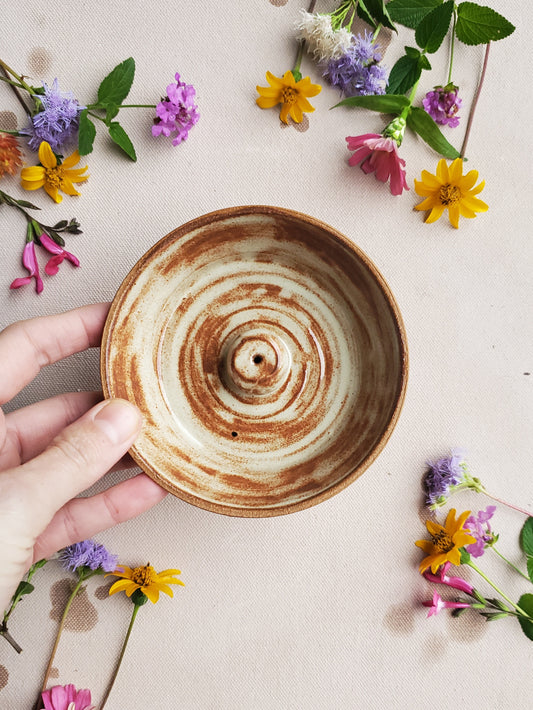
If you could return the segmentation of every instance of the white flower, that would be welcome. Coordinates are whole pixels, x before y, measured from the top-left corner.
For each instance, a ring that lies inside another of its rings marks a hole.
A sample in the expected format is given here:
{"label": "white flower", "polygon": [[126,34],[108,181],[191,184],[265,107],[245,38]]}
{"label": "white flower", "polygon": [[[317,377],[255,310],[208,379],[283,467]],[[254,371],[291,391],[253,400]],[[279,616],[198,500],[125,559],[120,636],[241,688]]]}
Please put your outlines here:
{"label": "white flower", "polygon": [[345,28],[334,30],[331,23],[331,16],[327,14],[309,13],[302,9],[300,20],[297,22],[296,27],[299,37],[306,41],[308,51],[318,62],[325,62],[331,59],[340,57],[351,44],[353,37],[351,33]]}

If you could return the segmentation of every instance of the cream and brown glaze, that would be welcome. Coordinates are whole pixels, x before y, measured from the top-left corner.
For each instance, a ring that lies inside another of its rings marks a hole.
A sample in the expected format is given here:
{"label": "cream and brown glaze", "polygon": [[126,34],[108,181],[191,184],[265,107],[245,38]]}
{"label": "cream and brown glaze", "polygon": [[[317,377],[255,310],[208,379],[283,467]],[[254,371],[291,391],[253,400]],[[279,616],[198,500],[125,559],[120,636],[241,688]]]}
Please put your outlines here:
{"label": "cream and brown glaze", "polygon": [[275,207],[253,206],[225,209],[196,219],[168,234],[144,255],[126,278],[112,304],[103,336],[101,370],[105,396],[124,398],[136,403],[145,415],[144,428],[130,453],[142,469],[173,494],[202,508],[226,514],[253,517],[279,515],[306,508],[333,495],[361,475],[387,442],[401,409],[407,381],[407,345],[400,313],[386,282],[366,255],[333,228],[309,216]]}

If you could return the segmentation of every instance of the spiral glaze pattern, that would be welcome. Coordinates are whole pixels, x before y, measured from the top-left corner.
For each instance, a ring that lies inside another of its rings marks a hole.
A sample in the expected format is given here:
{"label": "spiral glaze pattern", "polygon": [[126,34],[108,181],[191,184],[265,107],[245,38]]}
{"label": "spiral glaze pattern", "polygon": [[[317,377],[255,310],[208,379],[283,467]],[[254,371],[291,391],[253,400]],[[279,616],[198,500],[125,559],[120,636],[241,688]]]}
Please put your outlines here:
{"label": "spiral glaze pattern", "polygon": [[117,293],[106,326],[102,351],[102,375],[106,395],[133,400],[145,414],[145,426],[131,453],[142,468],[168,490],[198,506],[224,513],[251,516],[280,514],[312,505],[342,488],[363,471],[384,444],[393,427],[403,399],[407,371],[405,338],[398,310],[383,279],[366,257],[334,230],[311,218],[274,207],[232,208],[197,219],[166,236],[141,259]]}

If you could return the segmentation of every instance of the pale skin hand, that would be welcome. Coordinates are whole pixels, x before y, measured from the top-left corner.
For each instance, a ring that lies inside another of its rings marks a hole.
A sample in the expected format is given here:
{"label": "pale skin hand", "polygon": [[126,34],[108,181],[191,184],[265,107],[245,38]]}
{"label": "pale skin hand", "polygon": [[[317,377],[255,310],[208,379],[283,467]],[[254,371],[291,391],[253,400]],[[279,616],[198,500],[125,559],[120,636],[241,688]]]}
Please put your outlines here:
{"label": "pale skin hand", "polygon": [[[110,488],[102,493],[86,498],[74,498],[87,489],[120,461],[135,440],[142,426],[142,418],[137,408],[123,400],[102,401],[101,392],[75,392],[58,396],[5,415],[0,408],[0,612],[7,607],[15,589],[31,564],[70,544],[86,539],[105,529],[140,514],[161,500],[167,493],[143,473]],[[94,304],[58,315],[31,319],[10,326],[0,333],[0,406],[8,402],[35,377],[42,367],[99,344],[109,304]]]}

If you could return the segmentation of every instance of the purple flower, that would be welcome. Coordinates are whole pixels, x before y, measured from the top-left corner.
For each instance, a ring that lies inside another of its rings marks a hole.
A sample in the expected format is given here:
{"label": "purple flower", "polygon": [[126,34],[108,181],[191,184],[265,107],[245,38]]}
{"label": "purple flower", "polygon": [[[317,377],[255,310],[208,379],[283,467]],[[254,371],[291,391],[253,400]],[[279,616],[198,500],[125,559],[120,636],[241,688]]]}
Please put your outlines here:
{"label": "purple flower", "polygon": [[79,267],[80,263],[76,256],[64,249],[51,239],[47,234],[43,233],[39,238],[42,246],[50,253],[54,255],[48,262],[45,267],[45,272],[49,275],[55,275],[58,271],[59,265],[66,259],[72,263],[75,267]]}
{"label": "purple flower", "polygon": [[465,526],[469,531],[472,536],[476,538],[476,542],[466,546],[467,552],[474,557],[479,557],[483,555],[486,546],[489,546],[496,542],[498,538],[492,531],[489,521],[493,516],[497,506],[490,505],[484,510],[478,512],[477,516],[471,515],[465,522]]}
{"label": "purple flower", "polygon": [[437,505],[444,504],[452,486],[455,486],[463,482],[465,477],[463,452],[459,450],[453,450],[451,456],[442,458],[433,463],[428,462],[429,469],[426,474],[424,480],[424,484],[426,491],[426,501],[427,505]]}
{"label": "purple flower", "polygon": [[79,126],[79,114],[85,107],[81,106],[75,98],[72,92],[59,92],[57,77],[51,87],[43,82],[44,94],[38,96],[41,105],[40,111],[32,117],[30,123],[21,133],[29,137],[28,144],[31,149],[37,151],[42,141],[48,142],[54,152],[58,152],[62,146],[71,142],[74,138]]}
{"label": "purple flower", "polygon": [[433,91],[428,92],[422,102],[425,110],[434,120],[437,124],[455,127],[459,126],[459,117],[457,113],[461,106],[462,101],[458,96],[458,88],[452,84],[449,84],[445,87],[439,86],[435,87]]}
{"label": "purple flower", "polygon": [[446,561],[438,570],[437,574],[433,574],[430,570],[426,570],[423,575],[427,580],[434,583],[441,584],[460,590],[470,595],[473,595],[473,586],[463,579],[459,577],[452,577],[447,575],[447,572],[452,563]]}
{"label": "purple flower", "polygon": [[160,101],[156,108],[156,116],[152,130],[152,136],[158,136],[162,134],[168,137],[175,132],[177,132],[172,142],[175,146],[187,139],[189,131],[198,121],[200,117],[195,101],[196,91],[192,85],[188,85],[180,80],[180,74],[176,72],[175,77],[177,83],[167,86],[167,96]]}
{"label": "purple flower", "polygon": [[43,282],[40,276],[35,250],[35,246],[33,241],[29,241],[25,245],[22,258],[23,266],[28,270],[29,274],[28,276],[15,279],[10,286],[11,289],[17,289],[30,283],[32,278],[35,278],[35,287],[38,294],[42,292],[43,288]]}
{"label": "purple flower", "polygon": [[372,42],[372,34],[366,31],[364,35],[358,35],[351,44],[340,57],[332,59],[328,62],[324,75],[331,84],[338,87],[342,93],[348,96],[384,94],[387,81],[387,70],[378,63],[383,59],[378,46]]}
{"label": "purple flower", "polygon": [[67,570],[72,571],[76,571],[80,568],[85,567],[93,571],[102,570],[105,572],[115,572],[118,556],[108,552],[104,546],[90,539],[82,541],[69,546],[63,549],[60,554],[60,559]]}
{"label": "purple flower", "polygon": [[422,602],[423,605],[430,608],[427,616],[428,618],[433,615],[437,615],[442,609],[447,608],[455,609],[462,608],[466,608],[470,607],[470,604],[465,602],[460,602],[446,601],[441,598],[438,592],[434,592],[432,600]]}

